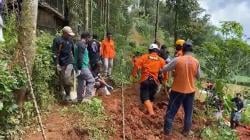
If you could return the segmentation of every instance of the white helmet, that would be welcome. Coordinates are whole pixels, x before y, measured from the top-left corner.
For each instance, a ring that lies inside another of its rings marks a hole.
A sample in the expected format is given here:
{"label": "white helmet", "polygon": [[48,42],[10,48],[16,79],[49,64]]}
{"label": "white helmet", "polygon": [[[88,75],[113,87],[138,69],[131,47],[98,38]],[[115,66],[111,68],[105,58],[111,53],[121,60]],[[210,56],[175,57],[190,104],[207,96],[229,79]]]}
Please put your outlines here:
{"label": "white helmet", "polygon": [[153,43],[153,45],[152,43],[149,47],[149,50],[156,49],[158,49],[159,51],[159,49],[158,45]]}

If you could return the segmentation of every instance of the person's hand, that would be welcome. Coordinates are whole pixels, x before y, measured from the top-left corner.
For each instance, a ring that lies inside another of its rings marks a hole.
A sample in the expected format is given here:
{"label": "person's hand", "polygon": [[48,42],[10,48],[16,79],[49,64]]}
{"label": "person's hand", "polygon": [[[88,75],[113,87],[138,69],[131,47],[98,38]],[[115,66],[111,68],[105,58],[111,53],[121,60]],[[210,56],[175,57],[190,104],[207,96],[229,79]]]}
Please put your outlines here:
{"label": "person's hand", "polygon": [[61,71],[62,69],[60,65],[58,63],[56,67],[58,71]]}
{"label": "person's hand", "polygon": [[75,77],[77,77],[81,74],[81,70],[78,70]]}

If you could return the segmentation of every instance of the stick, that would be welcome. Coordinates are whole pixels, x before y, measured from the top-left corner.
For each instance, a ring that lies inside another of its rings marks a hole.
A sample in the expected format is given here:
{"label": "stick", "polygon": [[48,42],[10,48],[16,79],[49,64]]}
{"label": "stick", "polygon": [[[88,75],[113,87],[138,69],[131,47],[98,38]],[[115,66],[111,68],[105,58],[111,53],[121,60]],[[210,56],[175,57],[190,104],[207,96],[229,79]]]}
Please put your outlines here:
{"label": "stick", "polygon": [[28,67],[26,56],[24,51],[22,50],[21,49],[23,57],[25,66],[26,74],[28,79],[28,83],[31,93],[33,101],[33,103],[35,107],[39,123],[40,128],[42,132],[43,139],[46,140],[46,137],[42,122],[40,112],[38,108],[38,107],[35,95],[34,94],[34,90],[33,90],[31,78],[30,73]]}
{"label": "stick", "polygon": [[122,100],[122,119],[123,133],[123,140],[125,140],[125,135],[126,137],[125,132],[125,113],[124,100],[123,86],[123,82],[121,86]]}

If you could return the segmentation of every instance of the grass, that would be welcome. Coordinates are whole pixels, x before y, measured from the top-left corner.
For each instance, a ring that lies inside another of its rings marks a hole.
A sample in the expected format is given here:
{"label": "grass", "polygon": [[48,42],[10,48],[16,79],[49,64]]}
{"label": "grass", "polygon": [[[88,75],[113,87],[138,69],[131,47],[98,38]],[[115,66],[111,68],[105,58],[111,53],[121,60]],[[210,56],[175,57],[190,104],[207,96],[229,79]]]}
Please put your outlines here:
{"label": "grass", "polygon": [[79,116],[79,122],[74,126],[80,131],[87,131],[89,136],[89,139],[95,139],[106,140],[110,139],[110,136],[112,136],[114,132],[114,129],[112,124],[108,117],[105,113],[104,111],[104,107],[102,106],[102,102],[100,99],[94,98],[88,103],[84,103],[73,105],[69,108],[64,108],[62,111],[62,115],[65,113],[72,113],[76,116]]}

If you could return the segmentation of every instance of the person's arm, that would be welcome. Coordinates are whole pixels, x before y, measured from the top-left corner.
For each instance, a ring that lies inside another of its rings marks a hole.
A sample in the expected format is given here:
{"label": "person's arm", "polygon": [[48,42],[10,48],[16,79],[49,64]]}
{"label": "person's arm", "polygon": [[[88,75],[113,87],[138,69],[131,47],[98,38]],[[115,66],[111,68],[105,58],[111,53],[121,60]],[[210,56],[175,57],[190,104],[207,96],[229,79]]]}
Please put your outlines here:
{"label": "person's arm", "polygon": [[177,62],[178,58],[174,58],[173,60],[168,63],[168,64],[163,67],[162,72],[165,72],[174,70]]}
{"label": "person's arm", "polygon": [[196,77],[198,79],[200,79],[201,75],[201,73],[200,64],[198,64],[197,72]]}
{"label": "person's arm", "polygon": [[141,70],[141,65],[142,65],[144,61],[144,57],[142,56],[138,58],[135,62],[132,72],[132,76],[135,77],[137,76],[137,72],[140,68]]}

